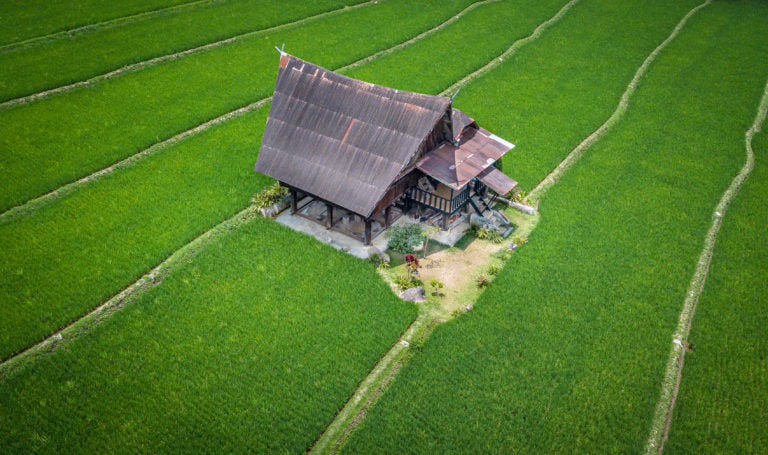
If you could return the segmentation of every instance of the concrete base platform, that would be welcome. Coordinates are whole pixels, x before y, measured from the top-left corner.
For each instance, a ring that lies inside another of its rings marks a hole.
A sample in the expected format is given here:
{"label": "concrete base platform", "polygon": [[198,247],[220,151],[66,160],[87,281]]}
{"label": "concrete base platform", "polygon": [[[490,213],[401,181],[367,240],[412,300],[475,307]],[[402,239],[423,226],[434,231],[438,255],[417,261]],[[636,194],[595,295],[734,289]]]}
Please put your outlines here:
{"label": "concrete base platform", "polygon": [[[386,231],[376,236],[372,241],[372,245],[366,246],[362,242],[342,233],[328,229],[324,226],[301,216],[291,214],[289,210],[285,210],[276,217],[276,221],[292,229],[309,235],[324,243],[328,244],[339,250],[343,251],[362,259],[367,259],[371,254],[384,252],[387,248],[388,240]],[[455,222],[452,229],[445,231],[440,231],[431,239],[445,245],[452,246],[459,240],[470,227],[468,221],[459,219]],[[417,220],[409,216],[401,216],[392,226],[419,222]],[[424,231],[428,227],[427,223],[420,223]]]}

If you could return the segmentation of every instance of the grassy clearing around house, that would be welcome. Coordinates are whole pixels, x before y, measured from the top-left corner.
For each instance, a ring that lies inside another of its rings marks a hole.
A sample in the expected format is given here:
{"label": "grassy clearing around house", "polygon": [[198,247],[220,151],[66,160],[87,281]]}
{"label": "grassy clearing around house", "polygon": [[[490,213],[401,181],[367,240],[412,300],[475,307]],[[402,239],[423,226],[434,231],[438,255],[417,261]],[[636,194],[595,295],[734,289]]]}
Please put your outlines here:
{"label": "grassy clearing around house", "polygon": [[765,230],[768,217],[768,165],[768,135],[764,132],[753,140],[756,166],[726,214],[716,244],[704,291],[698,303],[689,338],[690,350],[686,353],[681,383],[665,452],[670,454],[703,452],[762,453],[768,450],[768,435],[765,430],[765,423],[768,419],[768,339],[764,330],[768,325],[768,288],[765,284],[768,276],[768,237]]}
{"label": "grassy clearing around house", "polygon": [[[319,20],[294,29],[248,39],[127,75],[93,86],[0,112],[0,164],[6,177],[0,183],[0,210],[5,210],[111,164],[190,127],[254,101],[271,95],[274,85],[277,55],[273,45],[286,42],[289,50],[320,65],[335,68],[396,44],[440,23],[464,8],[469,0],[453,0],[448,4],[435,0],[413,3],[402,0],[392,0]],[[391,27],[387,18],[403,15],[397,28]],[[365,30],[366,40],[357,40]]]}
{"label": "grassy clearing around house", "polygon": [[397,299],[369,265],[268,220],[256,219],[234,232],[222,235],[190,262],[168,276],[164,282],[84,336],[57,349],[55,355],[40,357],[33,367],[19,369],[0,381],[0,448],[31,453],[71,452],[114,453],[129,447],[136,452],[191,453],[304,452],[340,408],[369,369],[415,317],[415,307]]}
{"label": "grassy clearing around house", "polygon": [[0,52],[0,102],[83,80],[135,63],[168,54],[192,48],[241,34],[289,23],[304,18],[358,3],[363,0],[323,0],[310,3],[298,0],[275,3],[262,2],[257,9],[251,0],[231,0],[205,4],[195,8],[178,10],[162,15],[154,16],[119,27],[112,27],[49,42],[30,48],[22,48],[12,51]]}
{"label": "grassy clearing around house", "polygon": [[127,16],[143,13],[186,3],[190,0],[134,0],[117,2],[110,0],[79,0],[75,2],[53,2],[46,0],[7,0],[0,5],[0,15],[3,19],[4,26],[0,28],[0,44],[8,44],[48,34]]}
{"label": "grassy clearing around house", "polygon": [[[127,168],[92,183],[35,212],[0,224],[0,238],[9,246],[0,252],[3,273],[0,277],[0,309],[10,316],[0,321],[0,358],[4,358],[53,332],[91,309],[135,280],[177,249],[213,225],[243,208],[257,190],[269,181],[253,173],[252,168],[266,120],[267,106],[260,110],[226,122]],[[430,58],[424,57],[417,64],[426,69],[445,58],[450,50],[441,46]],[[444,39],[430,41],[437,46],[453,33],[453,27],[436,33]],[[398,72],[398,62],[391,66],[379,67],[382,73]],[[460,79],[464,74],[456,70],[454,80]],[[277,55],[273,50],[272,63],[276,67]]]}
{"label": "grassy clearing around house", "polygon": [[[768,73],[766,8],[757,2],[747,3],[714,3],[698,13],[654,63],[634,97],[625,119],[579,161],[541,202],[542,222],[469,314],[437,328],[422,350],[403,369],[391,388],[350,439],[349,453],[422,452],[448,453],[460,447],[462,452],[632,452],[642,450],[654,411],[673,330],[711,218],[712,209],[744,161],[743,137],[751,122]],[[759,410],[749,417],[757,421]]]}

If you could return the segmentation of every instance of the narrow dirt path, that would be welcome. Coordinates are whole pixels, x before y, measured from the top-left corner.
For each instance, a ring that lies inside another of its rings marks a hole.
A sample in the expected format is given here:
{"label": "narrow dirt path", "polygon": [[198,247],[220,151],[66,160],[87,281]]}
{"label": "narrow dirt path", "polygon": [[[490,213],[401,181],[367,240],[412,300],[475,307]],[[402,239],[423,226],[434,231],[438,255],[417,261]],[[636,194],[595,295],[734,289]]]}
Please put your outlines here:
{"label": "narrow dirt path", "polygon": [[312,21],[350,11],[359,8],[375,4],[382,0],[371,0],[369,1],[351,6],[347,6],[269,28],[246,32],[235,36],[200,46],[124,66],[118,69],[81,81],[6,101],[0,104],[0,111],[70,91],[77,88],[91,86],[104,81],[129,73],[194,54],[206,51],[233,43],[256,35],[269,33],[296,27]]}
{"label": "narrow dirt path", "polygon": [[5,44],[0,46],[0,53],[7,52],[18,48],[29,47],[42,44],[50,41],[72,37],[73,35],[85,33],[101,29],[127,24],[150,17],[169,13],[169,12],[193,8],[223,0],[197,0],[190,2],[143,12],[95,23],[85,25],[66,30],[38,36],[15,42]]}
{"label": "narrow dirt path", "polygon": [[630,100],[641,80],[645,75],[651,64],[662,50],[674,39],[692,16],[701,9],[710,4],[712,0],[708,0],[689,11],[676,26],[668,37],[653,50],[646,58],[636,72],[621,97],[618,106],[608,119],[596,130],[586,138],[563,159],[529,194],[529,199],[534,202],[538,199],[565,174],[570,167],[596,142],[606,134],[614,125],[618,123],[626,112]]}
{"label": "narrow dirt path", "polygon": [[658,401],[644,451],[646,455],[662,453],[670,429],[676,398],[678,393],[691,324],[698,300],[704,288],[717,236],[728,207],[753,169],[755,160],[752,142],[753,136],[759,132],[768,112],[768,80],[767,82],[754,121],[745,135],[746,162],[723,194],[712,216],[712,222],[704,240],[704,245],[699,257],[695,271],[689,286],[676,329],[672,336],[672,344],[662,384],[660,397]]}

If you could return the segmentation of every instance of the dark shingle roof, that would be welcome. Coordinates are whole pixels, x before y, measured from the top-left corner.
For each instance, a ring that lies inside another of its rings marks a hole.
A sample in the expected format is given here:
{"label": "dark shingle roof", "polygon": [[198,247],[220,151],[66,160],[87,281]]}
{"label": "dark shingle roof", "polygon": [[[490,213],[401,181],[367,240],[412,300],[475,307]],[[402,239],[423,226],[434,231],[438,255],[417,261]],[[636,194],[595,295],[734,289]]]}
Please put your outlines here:
{"label": "dark shingle roof", "polygon": [[282,55],[272,103],[255,170],[364,216],[369,216],[390,185],[417,151],[420,145],[450,105],[449,98],[401,91],[349,78],[288,55]]}

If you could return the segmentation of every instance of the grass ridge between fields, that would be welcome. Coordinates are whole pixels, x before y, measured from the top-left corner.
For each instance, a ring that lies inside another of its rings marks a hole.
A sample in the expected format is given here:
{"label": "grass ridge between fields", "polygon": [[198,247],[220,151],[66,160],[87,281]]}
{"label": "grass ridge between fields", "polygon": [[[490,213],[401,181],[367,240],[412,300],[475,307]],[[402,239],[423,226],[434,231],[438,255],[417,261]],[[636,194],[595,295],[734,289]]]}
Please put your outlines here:
{"label": "grass ridge between fields", "polygon": [[130,303],[151,288],[160,284],[165,276],[177,266],[190,260],[214,238],[224,233],[235,230],[248,222],[258,215],[258,210],[251,205],[207,230],[197,237],[177,250],[171,253],[168,257],[137,280],[99,306],[59,329],[54,334],[35,344],[3,360],[0,364],[0,381],[7,377],[11,372],[25,361],[42,354],[53,351],[60,345],[74,340],[109,317],[113,313]]}
{"label": "grass ridge between fields", "polygon": [[723,194],[712,215],[712,222],[704,240],[704,244],[685,298],[677,326],[672,336],[672,343],[660,394],[644,451],[646,455],[662,453],[669,431],[681,378],[691,325],[696,306],[705,284],[715,244],[723,219],[731,202],[737,195],[742,185],[754,168],[755,156],[752,146],[752,138],[759,132],[768,112],[768,80],[765,86],[752,126],[745,132],[745,142],[746,158],[743,166]]}
{"label": "grass ridge between fields", "polygon": [[194,8],[203,5],[227,0],[195,0],[190,2],[156,9],[116,18],[100,22],[85,25],[61,31],[33,37],[11,43],[0,45],[0,53],[2,53],[21,48],[25,48],[51,41],[93,31],[100,29],[123,25],[149,17],[165,14],[169,12]]}
{"label": "grass ridge between fields", "polygon": [[206,51],[258,35],[292,28],[309,22],[378,3],[387,0],[369,0],[369,1],[352,5],[346,5],[339,8],[270,27],[237,34],[233,36],[206,44],[127,65],[120,68],[73,83],[53,88],[36,93],[8,100],[0,103],[0,111],[18,106],[83,87],[89,87],[95,84],[132,72],[137,71],[190,55]]}
{"label": "grass ridge between fields", "polygon": [[622,95],[616,108],[609,118],[596,130],[581,142],[529,193],[529,197],[535,205],[544,193],[559,180],[562,176],[590,147],[607,133],[615,124],[619,122],[626,112],[631,98],[651,64],[662,50],[678,35],[689,19],[701,9],[710,4],[713,0],[708,0],[690,10],[681,20],[666,39],[651,52],[638,69]]}
{"label": "grass ridge between fields", "polygon": [[536,40],[545,30],[560,20],[579,0],[571,0],[561,8],[556,14],[546,21],[537,26],[531,34],[514,42],[510,47],[501,54],[487,63],[487,64],[476,70],[442,91],[439,95],[444,96],[454,93],[467,83],[484,74],[491,70],[503,62],[507,58],[515,53],[520,48],[532,41]]}
{"label": "grass ridge between fields", "polygon": [[346,436],[354,429],[356,422],[363,418],[365,413],[394,378],[397,371],[407,355],[409,346],[415,339],[427,337],[430,328],[434,327],[434,321],[430,321],[426,315],[421,313],[373,366],[366,376],[360,382],[353,393],[306,452],[308,454],[315,454],[336,453],[343,443]]}
{"label": "grass ridge between fields", "polygon": [[[105,176],[119,169],[132,165],[141,159],[160,151],[189,137],[204,131],[213,126],[260,108],[271,101],[272,97],[268,96],[208,120],[193,127],[176,134],[162,141],[153,144],[140,151],[106,167],[25,202],[0,213],[0,224],[21,216],[28,214],[45,205],[90,182]],[[442,23],[403,42],[336,69],[334,71],[341,72],[356,68],[364,64],[404,48],[439,31],[455,22],[468,12],[478,6],[497,2],[501,0],[484,0],[475,2]],[[371,0],[345,9],[377,3],[378,0]]]}

